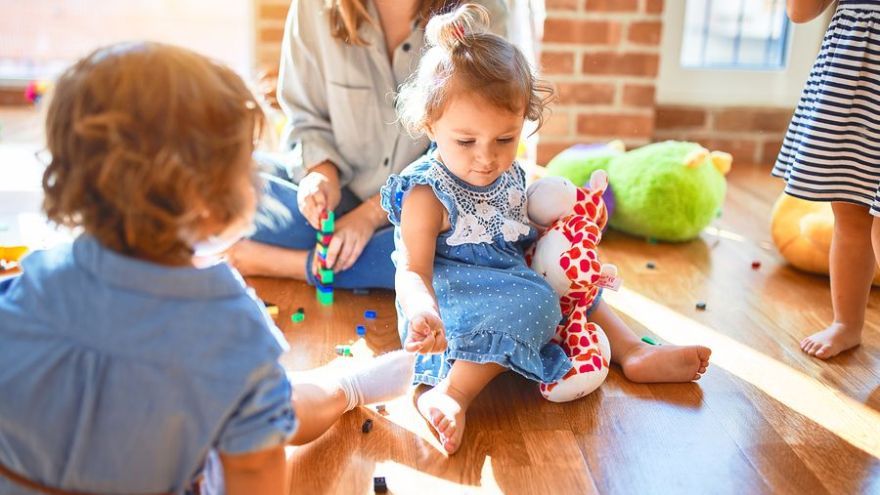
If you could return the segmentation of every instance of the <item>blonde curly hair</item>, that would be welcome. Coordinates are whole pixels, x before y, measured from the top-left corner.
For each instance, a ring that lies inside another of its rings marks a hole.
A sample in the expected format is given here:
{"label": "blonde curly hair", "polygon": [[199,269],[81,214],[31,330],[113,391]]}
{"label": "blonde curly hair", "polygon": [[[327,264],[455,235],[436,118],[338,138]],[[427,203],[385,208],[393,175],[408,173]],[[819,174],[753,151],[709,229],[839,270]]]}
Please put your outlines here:
{"label": "blonde curly hair", "polygon": [[251,179],[256,189],[256,170],[250,157],[255,141],[264,126],[264,115],[243,81],[230,69],[187,49],[156,43],[120,43],[98,49],[66,70],[57,81],[46,116],[47,146],[52,158],[43,176],[44,209],[49,219],[64,226],[81,227],[111,249],[127,255],[168,264],[187,264],[194,252],[182,234],[209,237],[251,212],[246,211],[254,196],[240,186],[243,180]]}

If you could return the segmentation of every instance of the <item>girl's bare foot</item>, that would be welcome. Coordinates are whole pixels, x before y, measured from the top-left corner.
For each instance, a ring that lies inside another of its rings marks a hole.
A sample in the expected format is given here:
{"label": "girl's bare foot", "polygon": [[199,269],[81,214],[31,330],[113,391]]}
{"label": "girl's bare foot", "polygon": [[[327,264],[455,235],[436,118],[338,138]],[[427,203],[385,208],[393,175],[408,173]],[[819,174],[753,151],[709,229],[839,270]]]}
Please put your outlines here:
{"label": "girl's bare foot", "polygon": [[806,353],[812,356],[822,359],[828,359],[844,351],[857,346],[861,344],[861,329],[854,329],[839,323],[833,323],[825,329],[809,336],[803,339],[800,343],[800,348]]}
{"label": "girl's bare foot", "polygon": [[465,428],[465,421],[466,411],[469,404],[465,397],[457,393],[454,388],[449,386],[447,379],[421,395],[417,401],[417,407],[420,413],[436,432],[443,447],[449,454],[453,454],[459,449]]}
{"label": "girl's bare foot", "polygon": [[641,343],[636,345],[625,355],[618,360],[626,377],[631,381],[643,383],[676,382],[685,382],[698,380],[708,367],[711,349],[703,346],[674,346],[670,345],[656,346]]}

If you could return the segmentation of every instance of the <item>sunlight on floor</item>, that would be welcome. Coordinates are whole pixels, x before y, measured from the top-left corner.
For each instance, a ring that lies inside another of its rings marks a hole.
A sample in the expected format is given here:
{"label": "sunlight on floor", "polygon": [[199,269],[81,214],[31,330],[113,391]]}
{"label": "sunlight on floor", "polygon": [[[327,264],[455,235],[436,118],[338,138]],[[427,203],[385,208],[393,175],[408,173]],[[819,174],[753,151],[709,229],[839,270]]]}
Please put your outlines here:
{"label": "sunlight on floor", "polygon": [[714,226],[708,226],[704,231],[708,234],[716,237],[743,243],[750,242],[749,239],[741,235],[731,231],[718,228]]}
{"label": "sunlight on floor", "polygon": [[676,344],[701,344],[712,348],[712,365],[721,367],[739,378],[748,382],[791,409],[815,422],[857,448],[880,460],[880,414],[834,389],[788,366],[726,336],[713,329],[686,317],[656,302],[625,288],[616,293],[606,291],[603,297],[615,309],[631,317],[668,342]]}

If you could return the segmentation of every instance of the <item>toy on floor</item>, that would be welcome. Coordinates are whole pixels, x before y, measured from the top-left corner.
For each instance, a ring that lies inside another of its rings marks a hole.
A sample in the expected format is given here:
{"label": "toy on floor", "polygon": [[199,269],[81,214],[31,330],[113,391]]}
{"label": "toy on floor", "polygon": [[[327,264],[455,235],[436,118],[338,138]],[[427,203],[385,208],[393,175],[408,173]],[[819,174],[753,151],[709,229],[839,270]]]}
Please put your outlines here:
{"label": "toy on floor", "polygon": [[547,176],[565,176],[576,183],[596,170],[606,170],[609,176],[610,188],[613,192],[614,208],[609,221],[611,228],[655,241],[686,241],[694,238],[718,215],[726,192],[726,181],[724,177],[730,170],[732,159],[730,154],[716,151],[711,152],[697,143],[672,141],[651,144],[625,153],[614,142],[598,149],[573,147],[563,152],[548,164]]}
{"label": "toy on floor", "polygon": [[332,240],[335,227],[335,216],[333,211],[326,210],[321,214],[320,221],[320,230],[317,234],[317,241],[316,250],[319,262],[318,279],[316,285],[316,296],[319,302],[323,305],[332,305],[334,298],[334,273],[331,267],[327,265],[327,253]]}
{"label": "toy on floor", "polygon": [[43,96],[48,92],[50,85],[48,81],[42,80],[31,80],[26,86],[24,94],[25,98],[30,102],[37,105],[42,99]]}
{"label": "toy on floor", "polygon": [[[597,248],[608,215],[601,197],[607,186],[607,176],[604,171],[597,171],[591,176],[589,189],[579,187],[573,196],[568,189],[575,187],[568,180],[557,178],[540,179],[528,189],[528,212],[530,219],[537,224],[544,224],[561,210],[565,211],[541,235],[527,258],[532,269],[541,275],[559,295],[563,321],[557,328],[553,341],[561,345],[574,367],[557,383],[542,383],[539,388],[543,396],[552,402],[566,402],[588,395],[603,383],[609,371],[610,345],[604,331],[596,324],[588,321],[587,312],[596,299],[602,286],[616,288],[619,284],[615,266],[599,263]],[[558,201],[546,201],[545,194]]]}
{"label": "toy on floor", "polygon": [[[771,232],[774,243],[782,256],[794,267],[807,272],[824,275],[829,275],[829,256],[834,223],[834,217],[830,203],[804,200],[782,193],[775,204],[771,216]],[[873,284],[880,287],[880,269],[876,269]]]}
{"label": "toy on floor", "polygon": [[0,246],[0,273],[17,269],[20,261],[28,251],[27,246]]}
{"label": "toy on floor", "polygon": [[367,419],[362,425],[362,433],[368,433],[372,430],[373,426],[373,420],[371,419]]}
{"label": "toy on floor", "polygon": [[304,308],[300,307],[291,316],[291,321],[294,323],[300,323],[305,320],[305,315]]}
{"label": "toy on floor", "polygon": [[276,305],[272,303],[265,301],[263,301],[265,307],[270,316],[274,317],[278,316],[279,312],[279,307]]}

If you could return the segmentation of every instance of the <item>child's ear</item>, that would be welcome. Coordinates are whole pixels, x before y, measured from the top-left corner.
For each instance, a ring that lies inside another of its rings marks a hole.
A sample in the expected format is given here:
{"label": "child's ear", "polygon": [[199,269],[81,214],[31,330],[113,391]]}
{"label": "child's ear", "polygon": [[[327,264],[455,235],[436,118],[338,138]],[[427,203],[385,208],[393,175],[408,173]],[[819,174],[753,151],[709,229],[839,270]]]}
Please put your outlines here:
{"label": "child's ear", "polygon": [[431,141],[435,141],[434,134],[433,130],[430,124],[426,124],[424,130],[424,131],[426,135]]}

